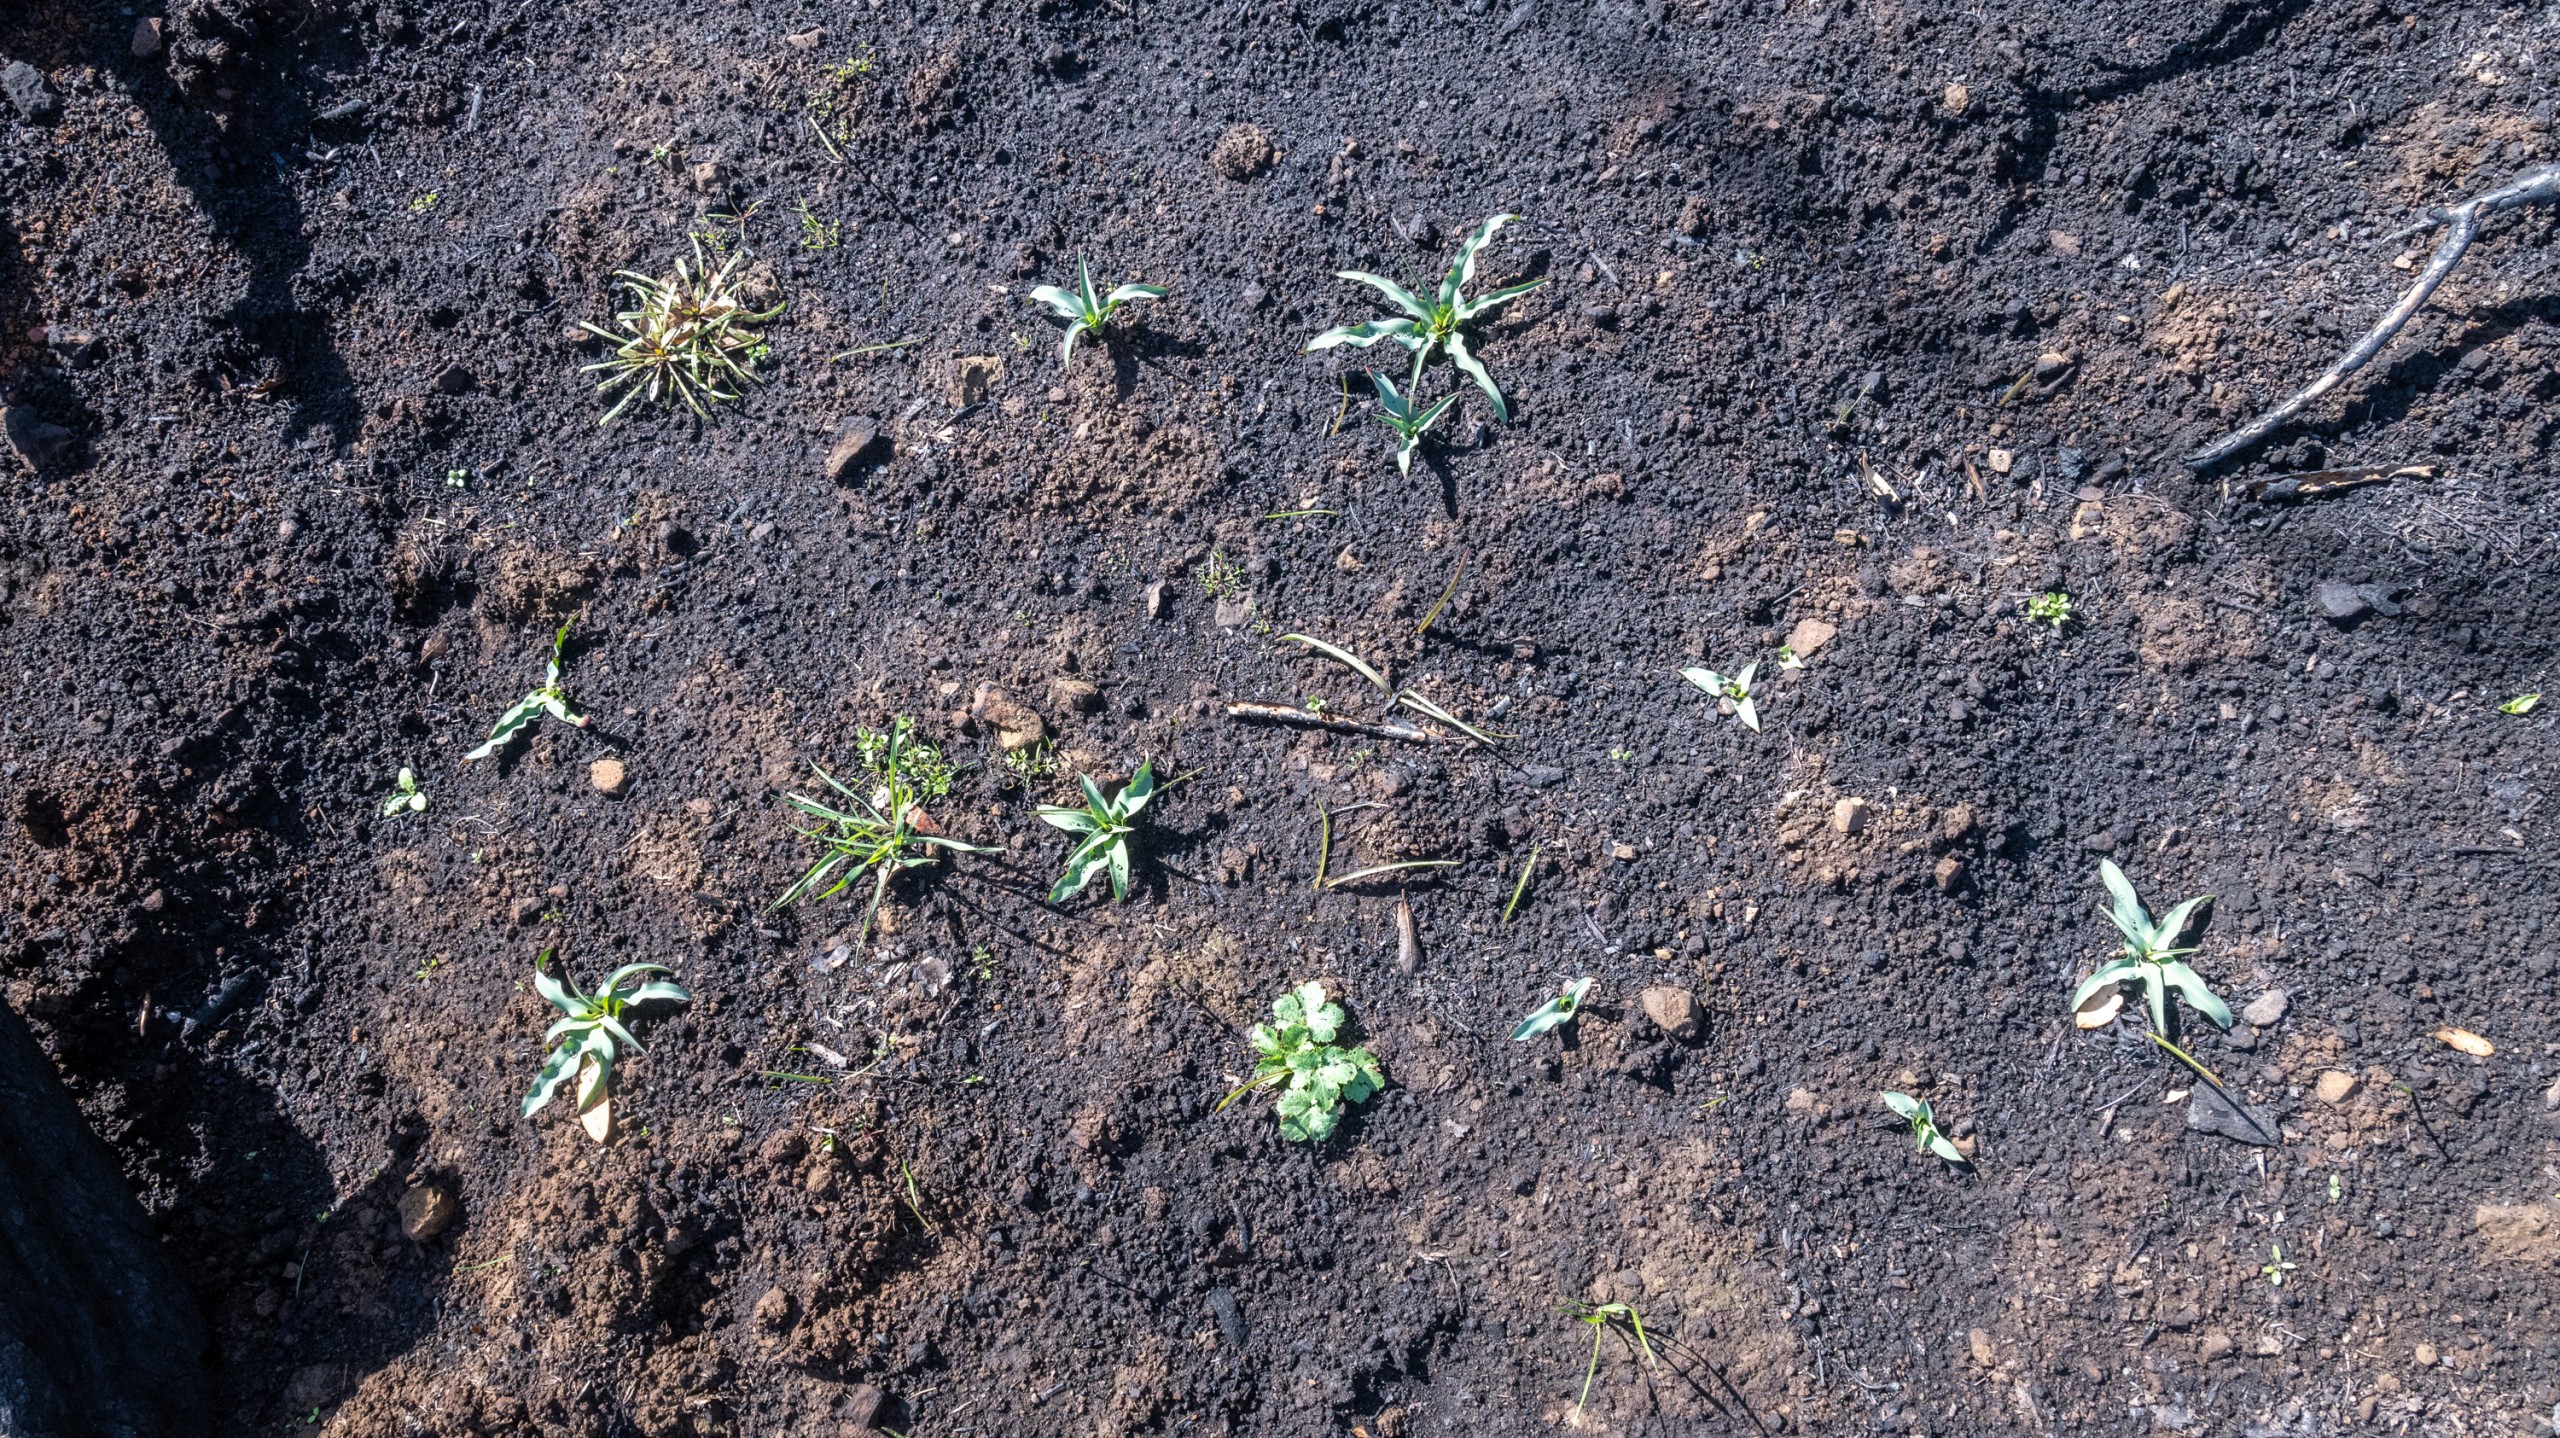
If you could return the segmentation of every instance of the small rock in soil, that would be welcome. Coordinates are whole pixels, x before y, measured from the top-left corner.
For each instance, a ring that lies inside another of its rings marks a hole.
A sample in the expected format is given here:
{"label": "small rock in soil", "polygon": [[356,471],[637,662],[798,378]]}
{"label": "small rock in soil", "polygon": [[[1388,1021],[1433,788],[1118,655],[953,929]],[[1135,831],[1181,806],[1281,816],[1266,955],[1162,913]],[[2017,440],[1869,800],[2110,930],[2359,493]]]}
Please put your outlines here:
{"label": "small rock in soil", "polygon": [[849,1390],[837,1407],[837,1418],[851,1432],[867,1432],[873,1429],[885,1402],[885,1394],[876,1384],[862,1383]]}
{"label": "small rock in soil", "polygon": [[969,710],[971,717],[995,725],[999,732],[998,747],[1006,753],[1029,748],[1045,737],[1047,732],[1045,722],[1036,712],[1013,700],[1002,689],[981,685]]}
{"label": "small rock in soil", "polygon": [[520,927],[531,924],[539,918],[543,911],[543,903],[541,899],[529,896],[515,901],[510,910],[510,919],[513,925]]}
{"label": "small rock in soil", "polygon": [[752,1319],[758,1329],[769,1334],[778,1334],[789,1327],[795,1315],[795,1301],[788,1291],[778,1285],[768,1289],[756,1302],[752,1311]]}
{"label": "small rock in soil", "polygon": [[2100,830],[2083,838],[2081,842],[2083,848],[2093,852],[2104,853],[2113,851],[2118,845],[2117,836],[2110,830]]}
{"label": "small rock in soil", "polygon": [[40,70],[21,59],[0,70],[0,89],[25,121],[42,124],[49,123],[58,117],[61,111],[61,100],[50,88]]}
{"label": "small rock in soil", "polygon": [[2227,1357],[2234,1351],[2235,1345],[2230,1335],[2219,1327],[2208,1330],[2200,1346],[2200,1357],[2208,1362]]}
{"label": "small rock in soil", "polygon": [[41,418],[24,404],[0,407],[0,432],[4,432],[9,446],[31,467],[42,469],[58,462],[70,449],[73,439],[72,431]]}
{"label": "small rock in soil", "polygon": [[1933,882],[1941,892],[1952,893],[1962,886],[1966,867],[1962,859],[1954,855],[1948,855],[1939,859],[1932,872]]}
{"label": "small rock in soil", "polygon": [[1521,777],[1534,787],[1549,788],[1561,784],[1566,776],[1560,767],[1537,765],[1530,765],[1522,767]]}
{"label": "small rock in soil", "polygon": [[2370,607],[2367,599],[2357,586],[2335,581],[2320,583],[2315,590],[2315,600],[2320,612],[2330,619],[2343,622],[2360,616]]}
{"label": "small rock in soil", "polygon": [[1216,173],[1229,180],[1243,181],[1265,173],[1277,159],[1277,152],[1268,134],[1259,127],[1251,124],[1239,124],[1226,131],[1212,150],[1209,162]]}
{"label": "small rock in soil", "polygon": [[2277,1118],[2271,1108],[2255,1105],[2239,1106],[2210,1085],[2198,1086],[2192,1095],[2186,1117],[2187,1127],[2257,1146],[2274,1146],[2279,1142]]}
{"label": "small rock in soil", "polygon": [[1240,627],[1251,620],[1254,610],[1250,595],[1231,595],[1218,598],[1214,618],[1215,626],[1225,630]]}
{"label": "small rock in soil", "polygon": [[879,436],[878,425],[869,419],[858,417],[844,421],[825,460],[825,475],[830,482],[842,483],[876,446]]}
{"label": "small rock in soil", "polygon": [[1864,798],[1851,797],[1842,799],[1836,803],[1831,818],[1832,827],[1841,835],[1854,835],[1860,833],[1866,825],[1868,803]]}
{"label": "small rock in soil", "polygon": [[2289,1007],[2289,992],[2278,989],[2262,993],[2243,1008],[2239,1017],[2252,1026],[2258,1028],[2272,1027],[2283,1019]]}
{"label": "small rock in soil", "polygon": [[130,38],[129,47],[131,55],[137,58],[146,58],[158,54],[164,45],[164,20],[159,17],[147,17],[137,22]]}
{"label": "small rock in soil", "polygon": [[1695,994],[1687,988],[1666,985],[1646,988],[1641,995],[1641,1006],[1650,1020],[1672,1038],[1685,1043],[1695,1039],[1700,1030],[1701,1009]]}
{"label": "small rock in soil", "polygon": [[408,1189],[399,1200],[397,1206],[402,1232],[410,1241],[424,1243],[440,1235],[450,1227],[458,1215],[458,1203],[447,1189],[435,1184],[421,1184]]}
{"label": "small rock in soil", "polygon": [[1162,619],[1166,608],[1166,584],[1160,580],[1147,585],[1141,594],[1145,614],[1151,620]]}
{"label": "small rock in soil", "polygon": [[1249,1330],[1235,1298],[1226,1288],[1213,1288],[1207,1298],[1222,1340],[1230,1348],[1241,1349],[1247,1342]]}
{"label": "small rock in soil", "polygon": [[1051,682],[1051,697],[1054,704],[1079,713],[1094,713],[1102,707],[1102,697],[1097,686],[1090,681],[1073,678],[1057,678]]}
{"label": "small rock in soil", "polygon": [[433,386],[436,391],[450,395],[458,395],[470,391],[474,386],[475,381],[471,371],[458,362],[447,366],[436,375]]}
{"label": "small rock in soil", "polygon": [[1984,1368],[1996,1368],[1997,1358],[1990,1336],[1986,1330],[1978,1327],[1970,1329],[1967,1336],[1971,1356],[1976,1364]]}
{"label": "small rock in soil", "polygon": [[2315,1097],[2324,1104],[2335,1105],[2342,1103],[2351,1096],[2359,1085],[2358,1077],[2346,1070],[2326,1070],[2319,1076],[2314,1089]]}
{"label": "small rock in soil", "polygon": [[1837,635],[1837,626],[1823,620],[1808,618],[1797,621],[1786,636],[1787,647],[1800,659],[1809,657]]}

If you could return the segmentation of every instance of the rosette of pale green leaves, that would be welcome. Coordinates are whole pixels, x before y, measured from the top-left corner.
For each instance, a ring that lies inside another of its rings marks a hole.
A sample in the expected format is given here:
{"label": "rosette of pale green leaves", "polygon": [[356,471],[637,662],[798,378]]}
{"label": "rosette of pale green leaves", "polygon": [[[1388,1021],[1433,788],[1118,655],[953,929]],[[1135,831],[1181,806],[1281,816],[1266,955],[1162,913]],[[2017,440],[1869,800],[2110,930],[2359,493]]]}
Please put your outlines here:
{"label": "rosette of pale green leaves", "polygon": [[1107,296],[1097,294],[1087,262],[1079,260],[1079,286],[1072,290],[1054,286],[1041,286],[1029,292],[1029,300],[1047,305],[1056,317],[1067,321],[1061,352],[1062,369],[1070,366],[1077,339],[1089,334],[1098,339],[1118,307],[1132,300],[1165,298],[1169,292],[1165,287],[1140,283],[1125,283],[1111,290]]}
{"label": "rosette of pale green leaves", "polygon": [[1115,900],[1127,900],[1131,870],[1130,839],[1135,831],[1137,817],[1157,789],[1151,761],[1142,764],[1121,792],[1107,799],[1091,776],[1079,777],[1087,805],[1081,808],[1041,804],[1036,816],[1054,827],[1083,836],[1066,860],[1063,872],[1050,891],[1048,901],[1055,905],[1082,892],[1097,874],[1108,871]]}
{"label": "rosette of pale green leaves", "polygon": [[625,391],[600,422],[608,425],[636,400],[682,404],[700,418],[710,417],[705,403],[738,400],[742,385],[760,380],[753,366],[770,351],[762,333],[746,327],[779,317],[783,305],[760,311],[750,310],[735,272],[746,252],[733,253],[715,272],[709,265],[696,236],[692,265],[679,256],[671,275],[662,279],[632,271],[619,271],[614,278],[635,298],[635,306],[614,316],[622,333],[581,320],[578,327],[615,345],[611,356],[581,369],[605,374],[598,392]]}
{"label": "rosette of pale green leaves", "polygon": [[1344,1010],[1329,1001],[1323,984],[1312,980],[1280,996],[1273,1004],[1273,1024],[1255,1024],[1246,1037],[1258,1056],[1253,1075],[1221,1101],[1220,1109],[1249,1091],[1278,1086],[1277,1112],[1283,1137],[1292,1141],[1320,1141],[1332,1133],[1345,1106],[1361,1104],[1383,1088],[1384,1077],[1376,1059],[1364,1048],[1341,1048],[1334,1044],[1344,1021]]}
{"label": "rosette of pale green leaves", "polygon": [[546,950],[537,960],[533,983],[543,998],[566,1015],[545,1033],[549,1057],[522,1101],[521,1114],[528,1119],[546,1104],[560,1085],[579,1072],[586,1059],[593,1060],[578,1091],[576,1107],[584,1111],[609,1092],[614,1063],[624,1049],[636,1054],[644,1050],[628,1026],[629,1011],[637,1005],[655,1002],[690,1003],[688,992],[668,979],[638,982],[644,974],[673,972],[665,966],[652,963],[630,964],[614,971],[592,996],[580,991],[572,980],[554,977],[547,968],[553,952]]}
{"label": "rosette of pale green leaves", "polygon": [[2173,947],[2197,906],[2210,900],[2210,895],[2187,899],[2154,923],[2124,873],[2110,860],[2101,860],[2100,875],[2113,899],[2112,907],[2100,907],[2124,935],[2127,945],[2082,983],[2071,998],[2074,1013],[2113,985],[2136,984],[2143,992],[2154,1030],[2165,1038],[2173,1035],[2168,994],[2173,987],[2189,1005],[2219,1027],[2229,1029],[2234,1019],[2228,1007],[2181,957],[2195,951],[2194,946]]}
{"label": "rosette of pale green leaves", "polygon": [[1744,667],[1737,675],[1728,677],[1704,668],[1687,668],[1680,671],[1685,679],[1717,699],[1720,710],[1733,713],[1743,725],[1756,733],[1760,731],[1760,724],[1751,690],[1757,667],[1756,659]]}
{"label": "rosette of pale green leaves", "polygon": [[1472,348],[1465,328],[1503,305],[1530,293],[1547,283],[1543,278],[1505,287],[1471,299],[1461,292],[1473,280],[1479,253],[1500,228],[1520,217],[1497,213],[1464,239],[1452,264],[1428,301],[1392,280],[1366,271],[1340,271],[1337,277],[1373,287],[1403,314],[1337,327],[1319,334],[1306,346],[1310,352],[1346,344],[1364,348],[1381,340],[1390,340],[1416,356],[1416,384],[1422,367],[1436,353],[1442,353],[1482,391],[1499,422],[1509,423],[1508,404]]}

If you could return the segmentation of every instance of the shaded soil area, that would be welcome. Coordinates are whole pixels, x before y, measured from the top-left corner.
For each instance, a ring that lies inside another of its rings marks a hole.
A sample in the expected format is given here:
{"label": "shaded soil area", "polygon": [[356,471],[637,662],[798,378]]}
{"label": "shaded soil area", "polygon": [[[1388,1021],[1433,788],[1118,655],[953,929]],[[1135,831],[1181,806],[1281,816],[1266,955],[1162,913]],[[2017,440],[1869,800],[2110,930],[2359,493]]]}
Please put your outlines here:
{"label": "shaded soil area", "polygon": [[[182,1],[168,11],[21,0],[1,26],[0,369],[10,444],[0,526],[0,976],[183,1262],[205,1315],[220,1431],[361,1434],[1919,1433],[2514,1434],[2548,1431],[2560,1235],[2551,706],[2499,710],[2560,680],[2560,505],[2549,485],[2560,287],[2550,214],[2503,219],[2390,353],[2230,474],[2191,475],[2176,458],[2315,374],[2411,277],[2402,223],[2553,157],[2546,15],[2483,4],[1858,5],[1737,0],[996,0],[910,5]],[[604,428],[576,321],[610,321],[616,269],[659,273],[698,244],[778,304],[764,382],[710,423],[643,408]],[[1401,479],[1353,352],[1302,353],[1316,331],[1376,313],[1343,268],[1427,281],[1479,220],[1504,211],[1478,282],[1550,281],[1478,331],[1514,423],[1469,393]],[[772,908],[812,857],[784,802],[898,714],[968,767],[934,820],[1000,853],[905,872],[863,947],[858,898]],[[2214,894],[2194,966],[2246,1018],[2193,1052],[2278,1132],[2253,1144],[2191,1126],[2196,1080],[2126,1020],[2082,1032],[2066,1000],[2118,940],[2096,909],[2107,856],[2156,904]],[[695,995],[618,1069],[620,1137],[592,1146],[563,1105],[517,1117],[551,1015],[528,981],[544,948],[580,976],[660,961]],[[1265,1102],[1219,1108],[1274,997],[1322,979],[1390,1081],[1321,1145],[1284,1143]],[[1149,759],[1185,779],[1150,808],[1129,901],[1042,902],[1066,844],[1032,809]],[[1503,742],[1490,749],[1240,723],[1235,701],[1388,718],[1368,682],[1280,636],[1341,644]],[[1059,370],[1055,327],[1024,299],[1076,264],[1170,287]],[[565,683],[593,721],[463,764],[574,616]],[[2363,463],[2435,469],[2296,507],[2247,500],[2248,479]],[[1928,1097],[1972,1168],[1916,1155],[1883,1089]],[[1754,733],[1678,675],[1759,662]],[[1571,1304],[1640,1311],[1656,1364],[1613,1327],[1578,1414],[1593,1335]],[[1558,1035],[1512,1043],[1518,1018],[1584,975],[1591,1005]],[[1318,890],[1319,827],[1329,869],[1456,861]],[[403,766],[430,806],[384,816]]]}

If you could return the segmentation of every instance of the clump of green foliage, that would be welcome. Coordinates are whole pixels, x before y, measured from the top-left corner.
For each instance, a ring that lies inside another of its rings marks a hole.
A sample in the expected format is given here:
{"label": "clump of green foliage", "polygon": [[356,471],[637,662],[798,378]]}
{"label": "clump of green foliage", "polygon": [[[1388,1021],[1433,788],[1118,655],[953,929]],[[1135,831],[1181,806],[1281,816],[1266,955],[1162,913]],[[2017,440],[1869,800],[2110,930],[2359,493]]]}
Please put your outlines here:
{"label": "clump of green foliage", "polygon": [[[1371,372],[1370,377],[1380,401],[1376,417],[1398,436],[1397,460],[1400,474],[1409,476],[1411,461],[1425,435],[1453,406],[1459,395],[1453,392],[1418,410],[1413,402],[1418,395],[1400,394],[1391,380],[1383,373]],[[1418,362],[1411,384],[1418,390],[1422,370]]]}
{"label": "clump of green foliage", "polygon": [[1143,763],[1119,793],[1106,799],[1092,776],[1079,776],[1086,803],[1082,808],[1041,804],[1037,811],[1038,818],[1054,827],[1083,836],[1067,858],[1062,873],[1048,894],[1050,904],[1062,903],[1082,892],[1097,874],[1108,870],[1115,901],[1127,900],[1131,868],[1130,845],[1137,818],[1157,788],[1151,761]]}
{"label": "clump of green foliage", "polygon": [[1691,683],[1716,698],[1720,711],[1733,713],[1743,725],[1756,733],[1761,731],[1752,690],[1758,661],[1754,660],[1734,676],[1728,677],[1704,668],[1687,668],[1680,671]]}
{"label": "clump of green foliage", "polygon": [[1391,340],[1415,356],[1415,385],[1432,356],[1442,353],[1484,393],[1498,421],[1509,422],[1508,404],[1471,347],[1465,328],[1509,302],[1529,294],[1546,283],[1544,278],[1502,288],[1476,298],[1466,298],[1461,289],[1472,282],[1479,253],[1500,228],[1520,217],[1502,213],[1489,218],[1461,243],[1457,255],[1429,302],[1391,280],[1365,271],[1337,271],[1338,277],[1373,287],[1403,314],[1339,327],[1318,334],[1306,347],[1310,352],[1347,344],[1363,348],[1382,340]]}
{"label": "clump of green foliage", "polygon": [[1346,1017],[1340,1006],[1329,1001],[1323,983],[1310,981],[1279,997],[1272,1006],[1274,1024],[1256,1024],[1246,1037],[1258,1056],[1253,1074],[1219,1103],[1220,1110],[1248,1092],[1280,1086],[1276,1108],[1283,1137],[1292,1141],[1321,1141],[1332,1133],[1345,1106],[1361,1104],[1384,1088],[1383,1074],[1376,1059],[1364,1047],[1342,1048],[1334,1044]]}
{"label": "clump of green foliage", "polygon": [[1515,1041],[1527,1041],[1570,1022],[1577,1016],[1595,980],[1585,977],[1569,983],[1516,1026],[1512,1036]]}
{"label": "clump of green foliage", "polygon": [[2234,1021],[2230,1009],[2180,956],[2195,952],[2195,946],[2172,947],[2184,932],[2192,912],[2212,896],[2200,896],[2183,901],[2158,922],[2153,921],[2128,880],[2112,860],[2100,860],[2100,876],[2114,899],[2112,908],[2101,908],[2125,936],[2126,945],[2077,988],[2069,1005],[2075,1013],[2114,985],[2138,985],[2143,992],[2154,1031],[2165,1039],[2175,1036],[2168,994],[2173,986],[2188,1004],[2219,1027],[2228,1030]]}
{"label": "clump of green foliage", "polygon": [[1023,748],[1003,752],[1001,763],[1013,780],[1025,784],[1052,776],[1058,768],[1053,741],[1044,739]]}
{"label": "clump of green foliage", "polygon": [[1067,321],[1061,352],[1062,368],[1070,367],[1075,346],[1080,336],[1093,335],[1098,341],[1114,313],[1125,303],[1141,299],[1161,299],[1170,292],[1162,286],[1128,282],[1115,288],[1106,296],[1097,295],[1088,264],[1079,259],[1080,284],[1074,291],[1054,286],[1041,286],[1030,292],[1028,299],[1049,306],[1054,316]]}
{"label": "clump of green foliage", "polygon": [[544,683],[513,705],[499,717],[484,743],[464,755],[466,762],[493,756],[546,716],[581,729],[589,724],[589,718],[573,711],[561,681],[565,643],[572,622],[565,622],[557,629]]}
{"label": "clump of green foliage", "polygon": [[398,772],[393,792],[385,801],[383,815],[387,818],[425,812],[428,806],[428,797],[419,787],[412,769],[403,766]]}
{"label": "clump of green foliage", "polygon": [[873,781],[868,794],[848,786],[813,764],[814,771],[846,802],[842,808],[799,793],[787,796],[787,802],[820,824],[800,831],[820,844],[825,854],[773,903],[777,908],[809,896],[832,897],[867,873],[874,875],[873,890],[856,942],[865,942],[894,872],[932,862],[936,850],[992,854],[1001,850],[963,843],[937,832],[924,807],[948,794],[955,772],[936,747],[914,739],[912,719],[900,716],[884,731],[864,731],[859,742],[860,762]]}
{"label": "clump of green foliage", "polygon": [[593,995],[582,993],[571,979],[553,977],[547,969],[553,952],[545,949],[537,959],[533,982],[541,996],[567,1016],[552,1025],[544,1037],[550,1055],[522,1102],[521,1115],[527,1119],[544,1106],[563,1082],[579,1072],[584,1060],[594,1060],[577,1094],[577,1107],[584,1111],[609,1092],[615,1060],[624,1049],[636,1054],[644,1050],[628,1026],[629,1011],[637,1005],[654,1002],[690,1003],[690,994],[672,981],[656,980],[631,986],[644,974],[673,972],[665,966],[652,963],[630,964],[614,971]]}
{"label": "clump of green foliage", "polygon": [[1967,1167],[1970,1161],[1956,1145],[1942,1133],[1935,1122],[1932,1107],[1928,1101],[1895,1091],[1885,1091],[1880,1096],[1887,1107],[1909,1123],[1915,1140],[1915,1149],[1928,1152],[1951,1164]]}
{"label": "clump of green foliage", "polygon": [[2061,591],[2049,591],[2029,599],[2026,610],[2031,621],[2047,623],[2058,632],[2071,621],[2073,605],[2069,595]]}
{"label": "clump of green foliage", "polygon": [[1213,549],[1205,562],[1196,570],[1195,575],[1205,594],[1213,600],[1245,592],[1245,583],[1242,571],[1221,549]]}
{"label": "clump of green foliage", "polygon": [[759,312],[748,307],[735,274],[744,252],[733,254],[714,271],[695,237],[691,265],[681,255],[666,278],[619,270],[615,277],[634,298],[634,306],[614,316],[623,333],[581,321],[580,327],[616,346],[611,357],[581,369],[605,374],[598,392],[625,391],[601,421],[608,425],[636,400],[683,404],[698,417],[709,418],[707,403],[739,400],[743,385],[760,381],[753,366],[770,352],[762,334],[748,327],[779,317],[783,304]]}

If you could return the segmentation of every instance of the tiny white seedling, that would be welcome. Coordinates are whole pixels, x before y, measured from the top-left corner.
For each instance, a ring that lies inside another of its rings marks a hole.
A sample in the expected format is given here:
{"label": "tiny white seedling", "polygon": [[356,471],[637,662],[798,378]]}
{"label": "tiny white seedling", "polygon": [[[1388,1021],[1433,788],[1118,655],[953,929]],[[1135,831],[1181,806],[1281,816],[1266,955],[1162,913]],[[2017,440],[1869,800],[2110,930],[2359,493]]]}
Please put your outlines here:
{"label": "tiny white seedling", "polygon": [[425,812],[429,802],[427,795],[419,789],[413,770],[404,766],[398,771],[393,793],[385,800],[383,814],[385,818]]}
{"label": "tiny white seedling", "polygon": [[1731,678],[1703,668],[1687,668],[1680,671],[1684,678],[1717,699],[1719,712],[1736,716],[1743,725],[1757,734],[1761,728],[1751,690],[1759,663],[1755,660]]}

